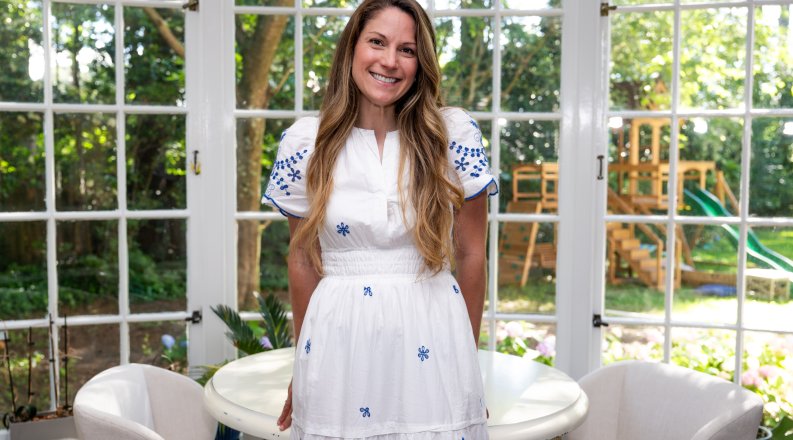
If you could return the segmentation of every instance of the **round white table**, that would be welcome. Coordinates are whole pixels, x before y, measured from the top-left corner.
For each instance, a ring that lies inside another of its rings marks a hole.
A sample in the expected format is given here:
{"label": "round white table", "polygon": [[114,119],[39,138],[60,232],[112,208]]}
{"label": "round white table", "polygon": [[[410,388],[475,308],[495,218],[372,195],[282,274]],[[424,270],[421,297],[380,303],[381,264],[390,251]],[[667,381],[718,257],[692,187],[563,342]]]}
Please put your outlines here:
{"label": "round white table", "polygon": [[[491,440],[545,440],[558,437],[574,429],[582,423],[588,410],[588,398],[577,383],[561,371],[530,360],[504,354],[479,350],[479,358],[489,412],[488,429]],[[204,402],[209,412],[220,422],[241,432],[265,439],[289,439],[289,430],[280,432],[275,424],[287,395],[287,388],[291,378],[294,348],[286,348],[244,357],[222,367],[205,386]]]}

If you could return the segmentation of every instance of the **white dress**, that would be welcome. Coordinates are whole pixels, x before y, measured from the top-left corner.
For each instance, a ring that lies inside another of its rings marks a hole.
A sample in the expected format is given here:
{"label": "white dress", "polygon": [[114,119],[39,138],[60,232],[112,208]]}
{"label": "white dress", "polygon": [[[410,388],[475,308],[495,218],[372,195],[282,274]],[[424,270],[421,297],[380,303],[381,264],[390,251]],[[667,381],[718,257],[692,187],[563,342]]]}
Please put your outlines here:
{"label": "white dress", "polygon": [[[399,140],[398,132],[387,133],[381,163],[374,131],[354,128],[339,156],[334,174],[334,189],[327,206],[326,221],[320,237],[324,275],[310,299],[298,341],[293,380],[292,439],[311,440],[352,439],[383,440],[487,440],[484,393],[472,331],[464,299],[452,274],[446,269],[435,275],[420,274],[423,261],[403,220],[397,187]],[[318,124],[317,118],[300,118],[283,135],[264,201],[289,216],[304,217],[309,214],[304,182],[307,164],[313,150]],[[499,190],[490,172],[478,125],[461,109],[447,108],[442,111],[449,135],[448,157],[461,182],[467,200],[486,190],[491,196]],[[416,217],[407,212],[408,225]]]}

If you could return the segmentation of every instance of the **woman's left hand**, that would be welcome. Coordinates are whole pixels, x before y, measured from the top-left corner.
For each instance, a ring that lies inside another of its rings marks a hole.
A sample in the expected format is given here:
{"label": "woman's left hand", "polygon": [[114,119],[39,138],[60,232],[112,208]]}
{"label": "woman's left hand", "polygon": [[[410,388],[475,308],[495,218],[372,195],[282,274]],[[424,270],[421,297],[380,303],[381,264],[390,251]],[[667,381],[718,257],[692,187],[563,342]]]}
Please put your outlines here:
{"label": "woman's left hand", "polygon": [[278,426],[281,431],[288,429],[291,425],[292,421],[292,384],[291,380],[288,389],[288,395],[286,400],[281,414],[277,421]]}

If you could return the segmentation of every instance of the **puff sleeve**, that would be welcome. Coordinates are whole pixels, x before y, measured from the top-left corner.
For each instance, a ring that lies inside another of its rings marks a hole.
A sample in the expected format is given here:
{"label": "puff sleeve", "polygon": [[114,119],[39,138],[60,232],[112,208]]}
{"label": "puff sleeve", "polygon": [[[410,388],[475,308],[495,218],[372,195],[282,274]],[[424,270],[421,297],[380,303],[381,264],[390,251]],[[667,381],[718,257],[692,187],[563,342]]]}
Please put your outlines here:
{"label": "puff sleeve", "polygon": [[318,123],[317,118],[300,118],[281,135],[278,151],[266,189],[261,202],[277,209],[285,216],[301,218],[308,216],[309,204],[306,192],[306,172],[309,158],[314,148]]}
{"label": "puff sleeve", "polygon": [[465,199],[469,200],[486,191],[489,197],[498,193],[498,184],[496,178],[491,174],[488,155],[482,141],[482,135],[478,125],[469,115],[459,108],[444,108],[443,114],[447,127],[449,139],[449,147],[447,153],[450,166],[456,173],[463,188]]}

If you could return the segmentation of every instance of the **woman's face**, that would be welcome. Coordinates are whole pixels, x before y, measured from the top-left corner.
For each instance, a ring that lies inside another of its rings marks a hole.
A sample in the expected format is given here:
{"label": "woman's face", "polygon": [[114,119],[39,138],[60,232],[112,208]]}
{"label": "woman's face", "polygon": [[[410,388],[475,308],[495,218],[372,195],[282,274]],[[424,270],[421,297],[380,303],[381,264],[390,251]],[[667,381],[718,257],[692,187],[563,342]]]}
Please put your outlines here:
{"label": "woman's face", "polygon": [[355,46],[352,67],[353,79],[360,92],[360,97],[377,107],[386,107],[394,105],[410,88],[414,81],[418,67],[415,23],[411,16],[396,7],[389,7],[382,10],[367,22],[361,33]]}

